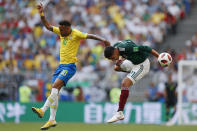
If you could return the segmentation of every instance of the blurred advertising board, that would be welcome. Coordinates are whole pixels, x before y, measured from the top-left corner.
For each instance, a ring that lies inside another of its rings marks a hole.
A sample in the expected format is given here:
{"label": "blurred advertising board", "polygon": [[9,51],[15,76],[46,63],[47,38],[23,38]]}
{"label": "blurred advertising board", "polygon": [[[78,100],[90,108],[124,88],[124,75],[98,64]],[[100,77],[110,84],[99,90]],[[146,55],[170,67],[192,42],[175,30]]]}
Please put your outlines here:
{"label": "blurred advertising board", "polygon": [[[57,113],[56,120],[59,122],[74,122],[95,123],[105,123],[117,110],[118,105],[117,104],[107,103],[91,103],[69,102],[59,102],[59,105]],[[141,103],[134,103],[128,102],[125,107],[125,112],[124,110],[125,118],[125,119],[118,123],[133,123],[142,124],[140,123],[149,124],[159,124],[165,121],[165,112],[164,105],[161,103],[151,103],[147,102]],[[0,102],[0,122],[17,122],[15,123],[24,122],[32,122],[47,121],[49,117],[49,110],[47,110],[43,119],[38,118],[32,111],[31,108],[33,106],[37,107],[41,107],[44,103],[43,102],[35,103],[28,103],[6,102]]]}

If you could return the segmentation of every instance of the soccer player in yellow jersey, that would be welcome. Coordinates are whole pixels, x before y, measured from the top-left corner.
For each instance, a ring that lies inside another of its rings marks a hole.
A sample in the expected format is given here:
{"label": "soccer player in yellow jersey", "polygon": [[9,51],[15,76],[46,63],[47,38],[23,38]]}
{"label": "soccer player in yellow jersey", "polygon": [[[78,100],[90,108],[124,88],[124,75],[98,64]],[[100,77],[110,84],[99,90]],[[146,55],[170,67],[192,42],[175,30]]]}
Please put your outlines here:
{"label": "soccer player in yellow jersey", "polygon": [[111,44],[106,40],[105,39],[95,35],[86,33],[83,33],[76,29],[72,29],[71,27],[71,23],[69,21],[65,21],[65,20],[59,22],[59,27],[51,26],[45,18],[43,11],[43,6],[44,5],[40,4],[36,7],[39,11],[41,18],[42,22],[47,29],[59,35],[61,41],[60,50],[60,63],[58,67],[53,75],[52,80],[52,88],[50,96],[47,99],[45,103],[42,108],[38,108],[32,107],[33,112],[36,113],[41,119],[44,115],[44,113],[50,106],[50,116],[49,120],[45,125],[41,127],[41,130],[45,130],[55,126],[57,125],[55,118],[58,105],[58,98],[59,92],[62,86],[65,86],[68,80],[74,75],[76,71],[76,67],[75,63],[77,62],[77,57],[76,57],[78,49],[80,42],[80,40],[85,39],[91,39],[98,40],[104,42],[105,46],[107,46]]}

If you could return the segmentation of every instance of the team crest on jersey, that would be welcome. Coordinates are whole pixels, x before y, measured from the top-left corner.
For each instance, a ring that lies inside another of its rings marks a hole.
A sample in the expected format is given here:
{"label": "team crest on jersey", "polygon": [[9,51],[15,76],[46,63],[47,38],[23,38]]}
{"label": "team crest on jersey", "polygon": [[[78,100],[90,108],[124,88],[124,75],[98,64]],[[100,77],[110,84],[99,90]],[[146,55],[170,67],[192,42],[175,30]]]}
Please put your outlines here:
{"label": "team crest on jersey", "polygon": [[133,52],[138,52],[139,50],[139,48],[137,47],[133,47]]}
{"label": "team crest on jersey", "polygon": [[118,47],[119,51],[125,51],[125,48],[123,48],[119,47],[119,49]]}
{"label": "team crest on jersey", "polygon": [[70,36],[69,39],[72,39],[72,36]]}

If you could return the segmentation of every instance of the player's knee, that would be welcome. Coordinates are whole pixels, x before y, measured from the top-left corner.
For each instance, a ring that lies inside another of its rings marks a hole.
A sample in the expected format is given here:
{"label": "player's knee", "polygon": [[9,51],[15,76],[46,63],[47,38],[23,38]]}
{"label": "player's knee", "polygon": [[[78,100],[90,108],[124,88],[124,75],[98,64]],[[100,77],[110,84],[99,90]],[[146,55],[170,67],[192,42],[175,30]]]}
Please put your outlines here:
{"label": "player's knee", "polygon": [[57,88],[59,91],[63,85],[64,87],[64,81],[63,81],[59,79],[55,79],[57,80],[53,83],[52,88]]}
{"label": "player's knee", "polygon": [[122,87],[124,87],[126,85],[124,81],[122,81],[121,86]]}
{"label": "player's knee", "polygon": [[121,84],[121,87],[128,87],[129,89],[130,85],[131,87],[133,83],[132,82],[129,78],[126,77],[125,80],[124,78]]}
{"label": "player's knee", "polygon": [[52,88],[57,88],[57,85],[56,87],[54,83],[52,86]]}
{"label": "player's knee", "polygon": [[121,87],[122,89],[122,87],[127,88],[131,87],[125,82],[122,82]]}

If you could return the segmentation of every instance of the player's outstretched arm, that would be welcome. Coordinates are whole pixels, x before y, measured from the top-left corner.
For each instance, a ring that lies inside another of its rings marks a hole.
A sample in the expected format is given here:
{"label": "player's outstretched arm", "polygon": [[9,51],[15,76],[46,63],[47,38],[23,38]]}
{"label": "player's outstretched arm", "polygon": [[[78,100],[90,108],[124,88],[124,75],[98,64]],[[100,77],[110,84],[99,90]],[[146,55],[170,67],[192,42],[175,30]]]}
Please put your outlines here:
{"label": "player's outstretched arm", "polygon": [[41,4],[37,5],[37,8],[40,14],[41,20],[44,25],[48,30],[53,31],[53,29],[51,25],[49,24],[44,15],[43,9],[43,5],[40,3]]}
{"label": "player's outstretched arm", "polygon": [[98,40],[104,42],[105,46],[105,47],[110,46],[110,42],[103,38],[99,36],[92,34],[88,34],[87,37],[87,39],[91,39]]}
{"label": "player's outstretched arm", "polygon": [[158,58],[159,56],[159,54],[156,50],[152,49],[151,54]]}

